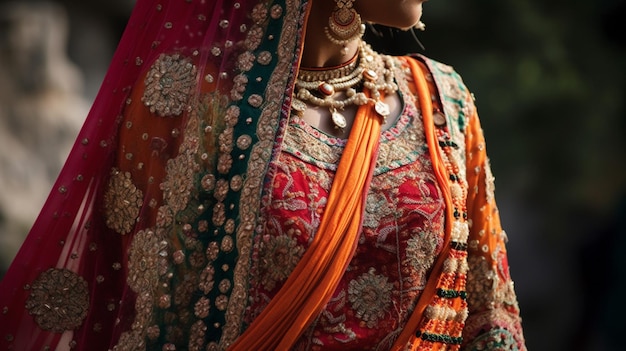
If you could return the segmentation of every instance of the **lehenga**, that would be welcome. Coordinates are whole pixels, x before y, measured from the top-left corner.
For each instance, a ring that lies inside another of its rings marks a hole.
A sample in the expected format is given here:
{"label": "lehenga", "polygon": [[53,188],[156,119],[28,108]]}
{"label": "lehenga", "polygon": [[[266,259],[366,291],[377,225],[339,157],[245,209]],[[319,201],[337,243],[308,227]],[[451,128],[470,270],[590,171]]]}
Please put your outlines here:
{"label": "lehenga", "polygon": [[[87,350],[239,350],[261,349],[328,350],[525,350],[519,312],[506,259],[506,235],[501,228],[494,198],[494,185],[472,96],[452,68],[421,56],[393,58],[394,71],[404,109],[392,127],[377,136],[364,188],[356,192],[358,232],[337,256],[324,252],[311,256],[330,236],[318,229],[327,216],[347,216],[341,211],[327,211],[349,140],[336,139],[289,113],[309,1],[163,1],[139,0],[101,90],[54,189],[18,255],[0,285],[0,348],[12,350],[68,349]],[[331,284],[305,267],[330,263],[335,279]],[[322,295],[299,293],[324,290]]]}

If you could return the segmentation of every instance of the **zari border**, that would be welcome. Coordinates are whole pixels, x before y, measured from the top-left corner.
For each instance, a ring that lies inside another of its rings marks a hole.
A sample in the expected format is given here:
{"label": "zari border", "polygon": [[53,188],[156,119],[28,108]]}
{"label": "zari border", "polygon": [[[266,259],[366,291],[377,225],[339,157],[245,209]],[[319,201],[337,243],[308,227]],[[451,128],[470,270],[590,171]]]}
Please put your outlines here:
{"label": "zari border", "polygon": [[252,148],[248,164],[245,184],[240,200],[240,223],[237,229],[237,243],[238,257],[234,273],[234,284],[228,306],[228,310],[221,340],[219,345],[225,349],[235,341],[242,331],[243,319],[248,301],[248,287],[247,283],[251,262],[251,254],[252,240],[257,223],[257,218],[261,200],[261,191],[267,168],[271,160],[279,123],[284,112],[283,103],[285,92],[295,78],[291,74],[293,58],[300,40],[297,34],[303,32],[299,26],[304,22],[300,15],[306,12],[300,10],[301,6],[306,6],[308,1],[286,0],[284,8],[283,21],[278,48],[278,62],[270,78],[264,93],[264,106],[260,116],[256,131],[259,140]]}

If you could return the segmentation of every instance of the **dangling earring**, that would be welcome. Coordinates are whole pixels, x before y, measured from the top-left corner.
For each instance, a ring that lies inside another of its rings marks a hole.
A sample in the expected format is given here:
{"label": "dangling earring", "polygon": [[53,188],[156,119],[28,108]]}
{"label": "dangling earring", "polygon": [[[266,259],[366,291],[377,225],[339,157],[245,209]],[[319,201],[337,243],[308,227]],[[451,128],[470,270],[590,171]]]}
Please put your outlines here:
{"label": "dangling earring", "polygon": [[421,31],[425,31],[426,27],[425,23],[421,21],[418,21],[418,23],[414,25],[414,27],[413,28]]}
{"label": "dangling earring", "polygon": [[[336,4],[328,22],[328,26],[324,29],[327,37],[330,41],[338,45],[344,45],[364,35],[365,27],[362,23],[360,16],[353,7],[353,2],[356,0],[336,0]],[[343,53],[347,52],[347,48],[344,47]]]}

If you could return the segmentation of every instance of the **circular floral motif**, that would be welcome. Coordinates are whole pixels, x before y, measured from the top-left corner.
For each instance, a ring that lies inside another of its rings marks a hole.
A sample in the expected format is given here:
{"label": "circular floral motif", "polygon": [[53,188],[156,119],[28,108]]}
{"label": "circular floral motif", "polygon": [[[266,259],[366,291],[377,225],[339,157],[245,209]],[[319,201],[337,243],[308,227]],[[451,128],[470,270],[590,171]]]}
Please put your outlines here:
{"label": "circular floral motif", "polygon": [[273,290],[277,282],[285,281],[289,275],[293,270],[299,261],[304,251],[303,247],[298,245],[297,240],[291,237],[284,235],[271,237],[267,241],[263,243],[260,250],[261,274],[262,278],[261,282],[268,291]]}
{"label": "circular floral motif", "polygon": [[218,179],[220,180],[217,180],[215,189],[214,194],[215,198],[219,201],[222,202],[225,200],[229,190],[229,184],[228,180],[222,179]]}
{"label": "circular floral motif", "polygon": [[268,10],[265,4],[257,4],[253,9],[251,15],[252,19],[254,23],[259,24],[267,19]]}
{"label": "circular floral motif", "polygon": [[377,274],[374,268],[370,268],[368,272],[363,274],[355,280],[350,281],[348,289],[348,299],[356,313],[357,317],[366,322],[367,327],[372,328],[376,326],[378,319],[382,318],[389,308],[391,304],[391,292],[393,288],[393,284],[388,281],[387,277]]}
{"label": "circular floral motif", "polygon": [[281,6],[279,5],[273,5],[271,9],[271,17],[274,19],[278,19],[283,14],[283,10]]}
{"label": "circular floral motif", "polygon": [[228,154],[223,154],[219,156],[217,169],[220,174],[227,174],[230,170],[233,162],[232,157]]}
{"label": "circular floral motif", "polygon": [[215,268],[210,264],[205,267],[201,273],[200,278],[199,284],[198,286],[200,290],[207,294],[212,290],[215,284],[214,275],[215,277]]}
{"label": "circular floral motif", "polygon": [[224,117],[224,121],[228,127],[233,127],[237,124],[240,114],[240,109],[238,106],[232,105],[227,110]]}
{"label": "circular floral motif", "polygon": [[433,264],[435,256],[434,254],[438,243],[437,236],[432,233],[426,232],[419,232],[407,240],[407,244],[406,253],[408,266],[419,272],[424,274]]}
{"label": "circular floral motif", "polygon": [[193,64],[190,59],[182,57],[179,54],[169,55],[162,54],[154,63],[151,67],[145,79],[145,89],[142,100],[145,106],[149,108],[152,113],[157,113],[159,116],[166,117],[178,116],[186,109],[191,90],[196,81],[196,68]]}
{"label": "circular floral motif", "polygon": [[155,286],[158,282],[158,271],[159,261],[163,257],[159,254],[166,249],[164,244],[154,232],[150,230],[140,230],[133,238],[129,252],[129,270],[127,283],[133,291],[140,292]]}
{"label": "circular floral motif", "polygon": [[243,178],[241,177],[242,176],[236,175],[232,177],[230,182],[230,186],[233,191],[240,191],[243,185]]}
{"label": "circular floral motif", "polygon": [[130,232],[134,226],[139,215],[140,208],[143,204],[143,192],[134,185],[131,176],[130,172],[121,172],[116,169],[112,170],[107,190],[104,195],[104,213],[107,227],[121,234],[126,234]]}
{"label": "circular floral motif", "polygon": [[239,55],[239,56],[237,60],[237,68],[242,71],[246,72],[252,69],[254,62],[254,61],[256,57],[255,56],[252,52],[246,51]]}
{"label": "circular floral motif", "polygon": [[212,191],[214,188],[216,183],[216,179],[214,175],[212,174],[208,174],[202,177],[201,184],[202,188],[206,191]]}
{"label": "circular floral motif", "polygon": [[261,43],[263,36],[263,28],[257,25],[254,25],[250,30],[248,33],[246,38],[244,42],[245,47],[249,50],[252,51],[257,49]]}
{"label": "circular floral motif", "polygon": [[237,147],[242,150],[245,150],[249,148],[252,143],[252,137],[248,135],[241,135],[237,140]]}
{"label": "circular floral motif", "polygon": [[213,213],[212,220],[214,225],[219,226],[223,225],[226,219],[225,209],[225,205],[222,203],[218,203],[214,205],[213,209]]}
{"label": "circular floral motif", "polygon": [[170,206],[172,211],[175,213],[184,209],[187,205],[194,183],[194,175],[195,163],[192,156],[188,153],[184,153],[172,159],[169,159],[166,166],[167,174],[165,181],[160,186],[163,191],[163,198],[166,204]]}
{"label": "circular floral motif", "polygon": [[269,65],[271,62],[272,58],[272,54],[268,51],[264,51],[260,53],[257,59],[257,63],[258,62],[262,65]]}
{"label": "circular floral motif", "polygon": [[37,324],[44,330],[61,333],[68,330],[72,330],[80,326],[87,314],[89,303],[88,285],[84,279],[72,271],[65,269],[56,269],[53,268],[41,273],[38,277],[31,285],[31,292],[29,298],[26,303],[26,307],[34,318]]}
{"label": "circular floral motif", "polygon": [[205,297],[201,297],[196,303],[194,307],[194,313],[196,317],[200,318],[204,318],[208,317],[210,310],[210,301],[209,299]]}
{"label": "circular floral motif", "polygon": [[233,87],[231,90],[231,99],[235,101],[238,101],[242,99],[248,83],[248,77],[242,74],[238,74],[233,80]]}

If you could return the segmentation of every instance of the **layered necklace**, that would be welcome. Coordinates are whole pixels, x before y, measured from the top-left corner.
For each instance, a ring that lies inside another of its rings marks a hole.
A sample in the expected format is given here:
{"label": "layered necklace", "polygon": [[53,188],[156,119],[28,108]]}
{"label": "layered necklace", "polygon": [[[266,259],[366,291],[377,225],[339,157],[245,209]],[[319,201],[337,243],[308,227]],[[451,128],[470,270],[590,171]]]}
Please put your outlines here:
{"label": "layered necklace", "polygon": [[[300,68],[296,82],[296,92],[292,102],[292,108],[297,115],[302,116],[307,107],[307,103],[316,106],[328,108],[335,128],[342,130],[347,126],[346,118],[339,112],[349,106],[353,105],[360,106],[371,103],[377,113],[384,121],[390,112],[389,106],[381,100],[381,91],[391,95],[399,89],[394,81],[393,68],[393,60],[388,56],[380,55],[372,50],[368,44],[361,42],[358,54],[351,60],[339,67],[328,69],[312,69]],[[344,92],[342,98],[335,98],[335,93]],[[365,89],[369,94],[369,98],[366,94]]]}

